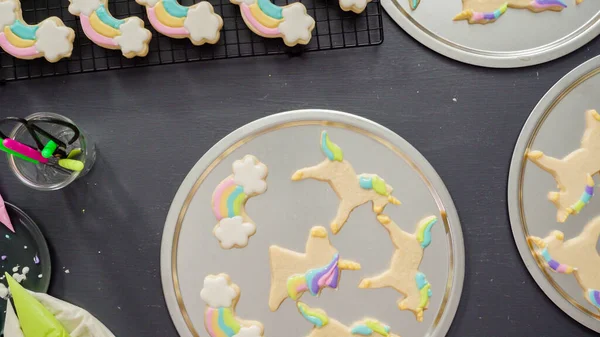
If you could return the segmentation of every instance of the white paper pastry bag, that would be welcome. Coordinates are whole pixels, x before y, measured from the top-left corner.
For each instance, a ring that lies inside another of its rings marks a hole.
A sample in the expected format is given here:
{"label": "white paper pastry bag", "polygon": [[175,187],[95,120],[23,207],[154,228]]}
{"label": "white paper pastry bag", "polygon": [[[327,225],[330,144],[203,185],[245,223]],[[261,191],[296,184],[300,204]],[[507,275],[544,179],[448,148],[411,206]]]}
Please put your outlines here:
{"label": "white paper pastry bag", "polygon": [[[63,325],[71,337],[116,337],[101,322],[84,309],[45,294],[31,292],[31,294],[51,312]],[[5,337],[25,337],[20,328],[20,325],[14,309],[8,300],[7,306],[4,333]]]}

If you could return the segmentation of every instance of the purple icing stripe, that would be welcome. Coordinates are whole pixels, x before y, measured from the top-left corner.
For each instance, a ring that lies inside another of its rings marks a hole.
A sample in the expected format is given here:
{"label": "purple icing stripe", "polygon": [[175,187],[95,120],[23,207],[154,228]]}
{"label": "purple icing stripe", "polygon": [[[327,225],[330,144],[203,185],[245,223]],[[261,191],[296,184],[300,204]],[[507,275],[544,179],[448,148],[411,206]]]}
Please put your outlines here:
{"label": "purple icing stripe", "polygon": [[551,261],[548,261],[548,265],[554,270],[556,271],[560,265],[557,261],[553,260],[549,260]]}
{"label": "purple icing stripe", "polygon": [[594,298],[597,304],[598,302],[600,305],[600,292],[598,291],[593,291]]}
{"label": "purple icing stripe", "polygon": [[536,3],[541,7],[560,6],[564,8],[568,7],[566,5],[566,4],[559,0],[535,0],[535,4]]}
{"label": "purple icing stripe", "polygon": [[594,193],[594,187],[592,186],[586,186],[585,191],[588,195],[593,195]]}

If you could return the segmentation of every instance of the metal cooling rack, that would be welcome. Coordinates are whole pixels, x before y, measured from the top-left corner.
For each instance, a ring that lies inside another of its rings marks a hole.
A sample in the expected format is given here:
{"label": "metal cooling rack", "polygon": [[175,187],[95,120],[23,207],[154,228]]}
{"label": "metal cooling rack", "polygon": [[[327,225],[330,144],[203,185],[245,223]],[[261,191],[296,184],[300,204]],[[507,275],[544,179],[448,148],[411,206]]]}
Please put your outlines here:
{"label": "metal cooling rack", "polygon": [[[130,59],[124,58],[119,50],[108,50],[94,45],[83,33],[78,18],[68,12],[69,0],[21,0],[24,21],[31,24],[37,23],[50,16],[59,16],[66,25],[74,29],[76,34],[72,56],[53,64],[42,58],[30,61],[15,59],[0,49],[0,82],[60,75],[185,62],[244,57],[282,54],[377,45],[383,43],[382,10],[379,0],[373,0],[361,15],[342,11],[339,7],[338,0],[302,0],[309,13],[315,20],[316,24],[311,41],[308,45],[289,48],[279,39],[265,39],[251,32],[246,26],[239,12],[238,6],[232,4],[227,0],[210,0],[218,14],[223,17],[224,23],[220,41],[214,45],[195,46],[186,39],[172,39],[157,33],[148,22],[144,7],[131,0],[109,0],[109,9],[115,17],[122,18],[134,15],[142,18],[153,35],[149,47],[150,51],[146,57]],[[284,5],[295,0],[275,0],[276,5]],[[184,5],[192,5],[195,0],[179,0]]]}

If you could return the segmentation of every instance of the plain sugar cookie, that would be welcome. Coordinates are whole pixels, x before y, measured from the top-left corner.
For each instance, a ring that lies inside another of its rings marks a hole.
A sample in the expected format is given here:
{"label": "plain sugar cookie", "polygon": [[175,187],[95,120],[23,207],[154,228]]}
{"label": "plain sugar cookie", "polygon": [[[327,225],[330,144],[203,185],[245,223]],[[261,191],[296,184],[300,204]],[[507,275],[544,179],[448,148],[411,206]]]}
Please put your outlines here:
{"label": "plain sugar cookie", "polygon": [[340,199],[340,203],[336,217],[331,223],[331,229],[335,235],[339,232],[347,220],[351,212],[357,207],[368,202],[372,202],[373,210],[376,214],[380,214],[388,203],[399,205],[400,203],[396,198],[391,195],[393,188],[389,185],[380,177],[374,174],[363,174],[357,175],[349,162],[345,160],[341,148],[330,140],[327,131],[323,131],[319,142],[321,149],[327,158],[320,163],[314,166],[301,169],[295,172],[292,177],[293,182],[305,179],[313,179],[328,182]]}
{"label": "plain sugar cookie", "polygon": [[594,194],[594,179],[591,177],[600,171],[600,115],[594,110],[588,110],[585,115],[586,123],[586,127],[581,142],[581,147],[572,152],[562,159],[558,159],[547,155],[540,151],[531,151],[527,153],[527,157],[538,166],[552,175],[558,184],[559,191],[548,193],[548,199],[554,203],[557,208],[557,221],[561,222],[565,222],[569,215],[579,213],[589,202]]}
{"label": "plain sugar cookie", "polygon": [[72,28],[66,27],[61,19],[54,16],[46,19],[36,25],[28,25],[23,19],[21,5],[19,0],[0,0],[0,47],[9,54],[19,59],[29,60],[43,57],[50,62],[56,62],[63,58],[70,57],[73,49],[73,42],[75,34]]}
{"label": "plain sugar cookie", "polygon": [[271,283],[269,299],[269,308],[275,312],[286,298],[296,301],[306,292],[317,297],[324,288],[338,288],[340,278],[342,270],[360,270],[360,263],[340,259],[338,251],[332,246],[325,228],[317,226],[312,228],[306,244],[305,253],[299,253],[274,245],[269,248],[271,272]]}

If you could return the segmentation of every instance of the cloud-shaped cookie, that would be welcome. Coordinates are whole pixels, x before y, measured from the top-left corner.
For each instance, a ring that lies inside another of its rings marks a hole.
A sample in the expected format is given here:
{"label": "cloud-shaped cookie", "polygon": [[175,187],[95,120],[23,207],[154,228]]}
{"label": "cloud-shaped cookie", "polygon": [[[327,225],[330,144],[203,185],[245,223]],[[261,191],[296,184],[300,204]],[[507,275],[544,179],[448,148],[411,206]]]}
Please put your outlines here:
{"label": "cloud-shaped cookie", "polygon": [[242,327],[238,333],[233,336],[234,337],[263,337],[261,329],[262,330],[259,326],[253,325],[254,326],[246,327]]}
{"label": "cloud-shaped cookie", "polygon": [[4,1],[0,1],[0,28],[10,25],[14,22],[16,18],[15,13],[16,5],[14,1],[10,0],[6,0]]}
{"label": "cloud-shaped cookie", "polygon": [[187,15],[184,22],[184,26],[189,32],[191,41],[196,45],[200,45],[207,42],[214,43],[220,39],[220,31],[223,24],[223,20],[219,15],[215,14],[212,6],[208,1],[203,1],[189,8]]}
{"label": "cloud-shaped cookie", "polygon": [[102,4],[100,0],[70,0],[70,4],[68,8],[69,12],[74,15],[78,15],[82,14],[88,16],[89,16]]}
{"label": "cloud-shaped cookie", "polygon": [[244,224],[242,216],[237,216],[230,218],[222,218],[217,225],[214,231],[215,235],[220,242],[221,247],[225,249],[229,249],[235,246],[241,248],[247,246],[250,235],[251,236],[256,232],[256,228],[255,224],[247,222]]}
{"label": "cloud-shaped cookie", "polygon": [[254,157],[250,155],[246,155],[242,160],[238,160],[233,163],[234,180],[237,185],[241,185],[244,189],[244,193],[247,195],[264,193],[267,188],[267,184],[265,180],[267,173],[267,168],[265,164],[261,163]]}
{"label": "cloud-shaped cookie", "polygon": [[300,42],[307,43],[310,39],[312,30],[315,24],[315,20],[311,16],[307,14],[306,7],[298,2],[282,9],[283,22],[279,25],[279,29],[287,45],[292,46]]}
{"label": "cloud-shaped cookie", "polygon": [[144,28],[144,22],[140,19],[136,17],[131,17],[119,27],[122,34],[114,38],[121,48],[123,54],[132,53],[139,56],[146,55],[148,51],[148,43],[151,37],[151,32]]}
{"label": "cloud-shaped cookie", "polygon": [[229,285],[229,280],[223,275],[214,276],[209,274],[204,280],[204,286],[201,292],[201,298],[212,308],[218,308],[223,307],[228,308],[232,306],[234,300],[238,295],[237,289]]}
{"label": "cloud-shaped cookie", "polygon": [[36,40],[35,47],[37,51],[44,54],[44,56],[48,61],[53,62],[64,57],[69,57],[71,54],[73,46],[72,42],[73,40],[72,30],[70,28],[63,26],[59,26],[54,20],[50,19],[42,22],[36,32]]}

